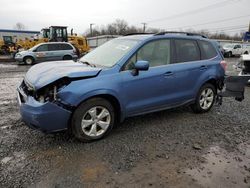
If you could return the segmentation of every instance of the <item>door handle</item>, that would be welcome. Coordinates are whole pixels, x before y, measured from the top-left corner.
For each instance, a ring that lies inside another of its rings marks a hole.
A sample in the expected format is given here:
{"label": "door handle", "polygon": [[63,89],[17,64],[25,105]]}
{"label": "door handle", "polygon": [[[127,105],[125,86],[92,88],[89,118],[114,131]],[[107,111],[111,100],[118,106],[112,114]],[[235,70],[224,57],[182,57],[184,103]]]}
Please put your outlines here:
{"label": "door handle", "polygon": [[206,70],[208,67],[206,65],[202,65],[201,67],[200,65],[200,70]]}
{"label": "door handle", "polygon": [[173,74],[173,72],[169,71],[165,73],[164,74],[165,78],[167,76],[172,76]]}

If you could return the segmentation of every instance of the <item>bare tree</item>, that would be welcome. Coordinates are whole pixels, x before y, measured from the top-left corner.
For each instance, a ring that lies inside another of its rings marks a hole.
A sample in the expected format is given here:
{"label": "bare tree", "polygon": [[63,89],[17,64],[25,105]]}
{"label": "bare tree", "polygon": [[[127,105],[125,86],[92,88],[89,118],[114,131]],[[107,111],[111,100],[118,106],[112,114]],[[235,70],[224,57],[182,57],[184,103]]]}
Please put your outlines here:
{"label": "bare tree", "polygon": [[[131,26],[130,27],[126,21],[121,19],[118,19],[113,22],[106,25],[102,25],[101,27],[95,27],[93,31],[93,36],[104,35],[125,35],[131,33],[142,33],[143,31],[141,27]],[[239,32],[234,35],[233,36],[221,31],[213,32],[208,31],[210,30],[196,30],[191,28],[187,29],[181,29],[181,28],[177,31],[188,32],[189,32],[201,34],[207,36],[208,38],[217,39],[237,40],[242,40],[242,38],[244,34],[244,32]],[[146,32],[149,33],[156,33],[164,31],[164,30],[159,29],[155,28],[148,28]],[[85,36],[90,36],[90,31],[89,29],[85,31]]]}
{"label": "bare tree", "polygon": [[15,24],[14,29],[21,30],[25,30],[26,28],[26,27],[23,23],[19,22]]}
{"label": "bare tree", "polygon": [[115,27],[118,35],[122,35],[127,34],[128,24],[125,20],[119,19],[117,19],[113,24]]}

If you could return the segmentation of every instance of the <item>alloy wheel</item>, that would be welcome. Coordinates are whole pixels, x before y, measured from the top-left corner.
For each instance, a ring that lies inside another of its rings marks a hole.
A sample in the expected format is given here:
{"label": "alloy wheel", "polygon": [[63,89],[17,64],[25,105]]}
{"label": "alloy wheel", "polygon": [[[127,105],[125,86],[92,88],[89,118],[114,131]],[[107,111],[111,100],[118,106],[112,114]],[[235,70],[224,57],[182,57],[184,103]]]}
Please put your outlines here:
{"label": "alloy wheel", "polygon": [[200,96],[200,98],[199,103],[200,101],[200,106],[203,110],[207,110],[208,109],[212,106],[214,99],[214,93],[212,89],[210,88],[205,88],[202,92]]}
{"label": "alloy wheel", "polygon": [[99,106],[95,106],[97,107],[93,107],[86,112],[83,117],[81,123],[82,131],[87,135],[91,137],[98,137],[105,133],[109,127],[111,122],[111,115],[109,111],[105,107]]}

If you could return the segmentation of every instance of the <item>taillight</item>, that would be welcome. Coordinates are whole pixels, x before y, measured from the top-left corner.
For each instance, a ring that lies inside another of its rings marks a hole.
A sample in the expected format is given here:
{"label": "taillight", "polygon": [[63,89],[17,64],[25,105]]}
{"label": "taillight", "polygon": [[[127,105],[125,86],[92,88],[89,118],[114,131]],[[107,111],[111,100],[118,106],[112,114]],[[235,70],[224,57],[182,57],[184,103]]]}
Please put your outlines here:
{"label": "taillight", "polygon": [[223,60],[223,61],[220,62],[220,64],[225,71],[226,71],[227,66],[227,62]]}

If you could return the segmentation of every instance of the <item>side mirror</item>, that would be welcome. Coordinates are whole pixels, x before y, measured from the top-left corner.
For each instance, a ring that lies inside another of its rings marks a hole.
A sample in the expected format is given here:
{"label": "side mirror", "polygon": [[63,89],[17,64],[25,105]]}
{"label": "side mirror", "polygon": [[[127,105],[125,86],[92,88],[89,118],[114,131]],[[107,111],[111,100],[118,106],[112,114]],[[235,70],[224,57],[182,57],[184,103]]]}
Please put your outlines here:
{"label": "side mirror", "polygon": [[139,71],[147,71],[149,68],[149,62],[147,61],[137,61],[135,64],[135,69],[137,69]]}
{"label": "side mirror", "polygon": [[139,74],[139,71],[147,71],[149,68],[149,62],[147,61],[139,60],[141,61],[137,61],[135,64],[134,69],[132,72],[133,75],[135,76]]}

